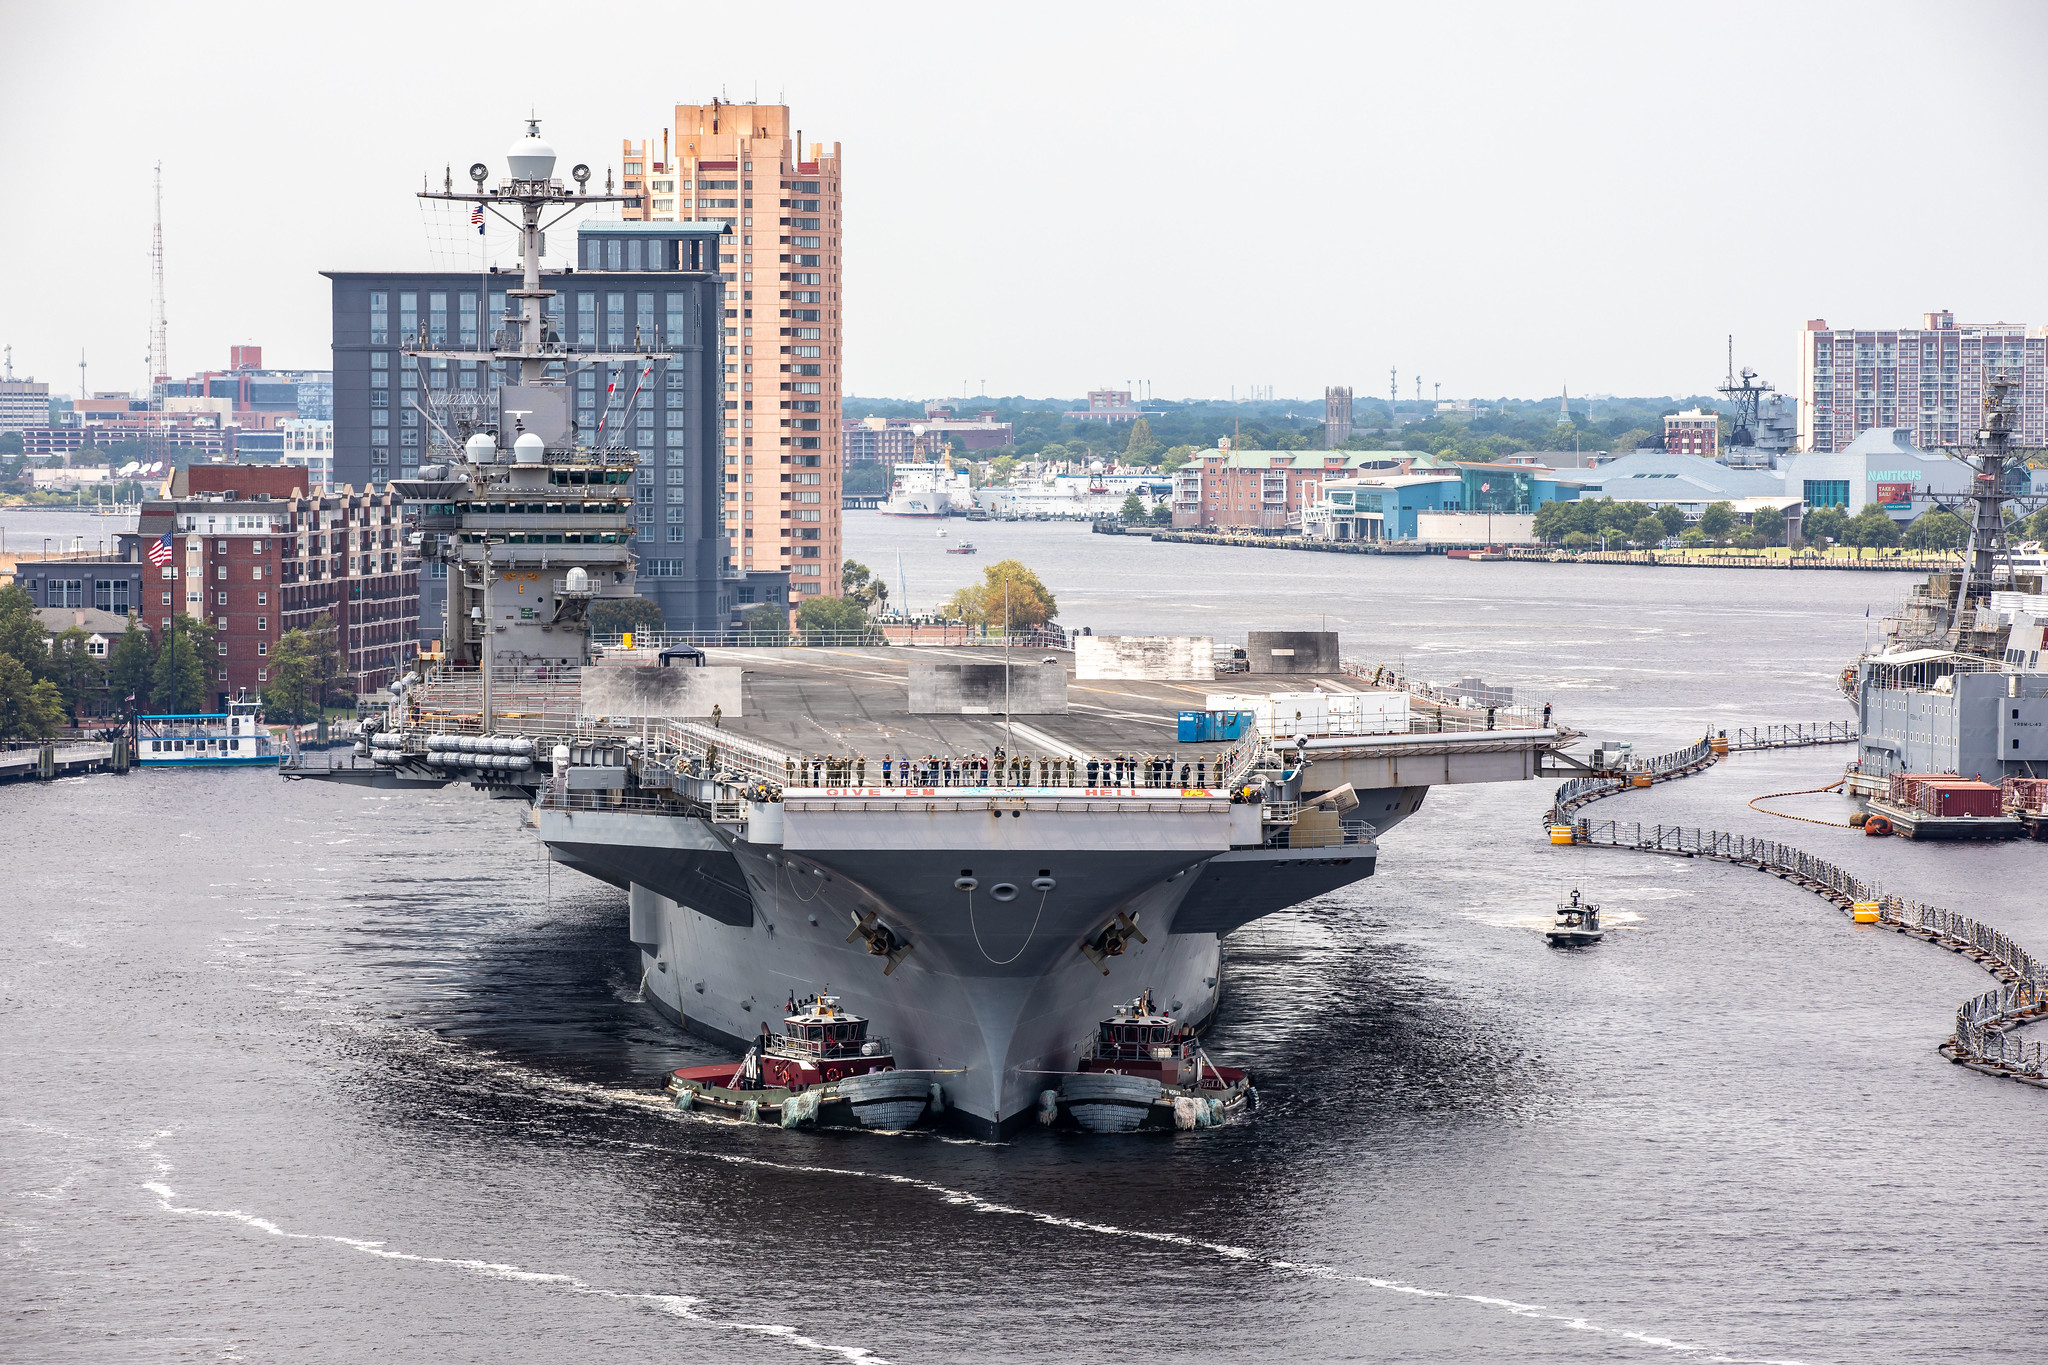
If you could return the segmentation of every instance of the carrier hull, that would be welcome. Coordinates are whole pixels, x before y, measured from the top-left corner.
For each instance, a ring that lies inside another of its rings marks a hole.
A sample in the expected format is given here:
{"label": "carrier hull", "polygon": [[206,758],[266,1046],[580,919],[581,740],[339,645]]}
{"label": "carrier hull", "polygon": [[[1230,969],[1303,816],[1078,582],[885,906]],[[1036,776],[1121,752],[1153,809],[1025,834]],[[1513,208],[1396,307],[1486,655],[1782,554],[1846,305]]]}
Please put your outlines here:
{"label": "carrier hull", "polygon": [[[539,810],[535,814],[554,858],[629,889],[631,936],[643,955],[647,997],[692,1032],[743,1047],[780,1015],[787,998],[828,990],[890,1038],[900,1067],[940,1073],[948,1117],[980,1135],[996,1136],[1032,1119],[1038,1095],[1092,1052],[1098,1021],[1143,989],[1181,1018],[1201,1021],[1214,1011],[1221,993],[1221,936],[1253,916],[1248,889],[1258,887],[1257,914],[1280,909],[1370,876],[1378,851],[1370,842],[1320,849],[1232,848],[1225,842],[1197,848],[1172,816],[1095,814],[1068,837],[1036,844],[1009,818],[953,822],[980,835],[916,849],[875,821],[864,821],[859,843],[817,848],[748,840],[697,818]],[[909,948],[895,956],[874,953],[856,926],[869,915]],[[1121,914],[1136,931],[1108,952],[1096,945]]]}

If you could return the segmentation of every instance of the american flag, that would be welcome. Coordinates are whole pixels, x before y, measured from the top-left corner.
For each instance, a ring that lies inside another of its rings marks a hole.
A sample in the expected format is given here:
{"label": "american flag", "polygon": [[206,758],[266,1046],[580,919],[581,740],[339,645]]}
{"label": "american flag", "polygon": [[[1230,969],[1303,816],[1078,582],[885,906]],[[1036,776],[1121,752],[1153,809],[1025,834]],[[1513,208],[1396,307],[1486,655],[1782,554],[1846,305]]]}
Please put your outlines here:
{"label": "american flag", "polygon": [[470,221],[472,225],[476,227],[479,235],[483,235],[485,230],[484,210],[481,203],[477,203],[473,209]]}
{"label": "american flag", "polygon": [[148,558],[153,565],[162,566],[169,563],[173,555],[173,539],[171,534],[166,533],[153,543],[148,553]]}

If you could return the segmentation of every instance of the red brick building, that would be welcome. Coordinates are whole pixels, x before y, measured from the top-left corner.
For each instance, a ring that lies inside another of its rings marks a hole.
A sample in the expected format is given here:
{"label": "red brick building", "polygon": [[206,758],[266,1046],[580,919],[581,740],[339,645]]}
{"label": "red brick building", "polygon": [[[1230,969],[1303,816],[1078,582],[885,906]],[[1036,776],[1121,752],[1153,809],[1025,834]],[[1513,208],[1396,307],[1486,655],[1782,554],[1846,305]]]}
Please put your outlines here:
{"label": "red brick building", "polygon": [[1275,531],[1300,525],[1302,508],[1317,501],[1324,480],[1356,477],[1364,471],[1397,467],[1414,457],[1395,452],[1319,450],[1271,451],[1234,451],[1222,447],[1201,452],[1174,473],[1173,524],[1176,529],[1244,529]]}
{"label": "red brick building", "polygon": [[[343,492],[313,497],[298,495],[306,471],[292,466],[222,465],[191,467],[174,478],[171,498],[145,503],[133,544],[146,569],[139,610],[152,630],[165,630],[176,612],[204,619],[216,628],[216,657],[207,661],[218,700],[259,691],[270,682],[270,656],[286,630],[314,628],[323,618],[333,619],[344,661],[343,674],[359,695],[388,685],[417,650],[419,608],[417,561],[407,562],[402,500],[393,494]],[[150,564],[150,549],[166,533],[173,539],[169,562]]]}

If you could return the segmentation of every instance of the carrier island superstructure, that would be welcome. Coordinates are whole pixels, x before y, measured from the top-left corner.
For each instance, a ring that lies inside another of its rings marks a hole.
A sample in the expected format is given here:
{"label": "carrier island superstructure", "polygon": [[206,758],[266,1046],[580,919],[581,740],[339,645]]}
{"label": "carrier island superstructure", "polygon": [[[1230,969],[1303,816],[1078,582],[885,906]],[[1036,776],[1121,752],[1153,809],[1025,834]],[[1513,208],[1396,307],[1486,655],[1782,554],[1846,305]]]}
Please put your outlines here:
{"label": "carrier island superstructure", "polygon": [[462,781],[529,802],[552,859],[622,889],[649,1001],[696,1033],[742,1047],[782,1014],[788,998],[829,991],[891,1039],[898,1064],[941,1076],[949,1115],[985,1135],[1028,1120],[1049,1079],[1091,1054],[1099,1022],[1143,991],[1179,1019],[1205,1020],[1223,991],[1223,939],[1249,922],[1371,876],[1383,833],[1416,812],[1434,784],[1528,780],[1563,737],[1543,715],[1443,696],[1342,656],[1334,633],[1252,631],[1241,651],[1183,636],[992,640],[936,648],[887,643],[883,632],[781,645],[593,648],[586,615],[594,599],[632,592],[627,483],[635,457],[572,428],[552,366],[576,363],[544,329],[537,240],[542,212],[568,199],[537,136],[514,148],[512,179],[478,195],[524,222],[525,287],[498,359],[519,366],[495,431],[444,434],[442,463],[397,486],[421,510],[422,555],[447,563],[450,585],[442,651],[422,660],[348,767],[289,766],[286,773],[413,788]]}

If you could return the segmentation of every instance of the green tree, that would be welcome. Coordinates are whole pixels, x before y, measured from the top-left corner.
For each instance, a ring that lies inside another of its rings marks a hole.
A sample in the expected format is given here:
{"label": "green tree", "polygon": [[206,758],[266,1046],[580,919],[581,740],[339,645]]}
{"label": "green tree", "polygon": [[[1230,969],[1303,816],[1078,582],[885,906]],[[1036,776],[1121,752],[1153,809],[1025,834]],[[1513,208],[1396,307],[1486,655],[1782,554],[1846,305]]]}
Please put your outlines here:
{"label": "green tree", "polygon": [[1786,520],[1782,512],[1775,508],[1761,507],[1751,515],[1750,527],[1764,545],[1775,545],[1783,542],[1786,531]]}
{"label": "green tree", "polygon": [[1901,537],[1896,522],[1876,503],[1866,505],[1855,517],[1848,519],[1842,539],[1846,543],[1857,547],[1859,560],[1864,548],[1885,548],[1897,545]]}
{"label": "green tree", "polygon": [[1688,523],[1683,509],[1675,504],[1667,503],[1658,510],[1657,514],[1662,523],[1668,536],[1679,536],[1686,528]]}
{"label": "green tree", "polygon": [[991,462],[988,482],[993,485],[1004,486],[1009,484],[1012,474],[1018,462],[1018,457],[1013,454],[1004,454],[995,457]]}
{"label": "green tree", "polygon": [[1680,537],[1680,544],[1682,548],[1689,550],[1703,548],[1708,542],[1708,537],[1696,527],[1692,527],[1683,532]]}
{"label": "green tree", "polygon": [[1719,541],[1732,534],[1736,521],[1732,504],[1726,501],[1718,501],[1708,505],[1703,512],[1697,527],[1708,539]]}
{"label": "green tree", "polygon": [[172,626],[159,648],[152,676],[151,707],[158,714],[192,714],[205,708],[209,691],[209,663],[215,653],[213,627],[180,611],[171,618]]}
{"label": "green tree", "polygon": [[1654,514],[1647,514],[1640,518],[1630,534],[1630,538],[1638,544],[1645,546],[1653,546],[1661,542],[1666,536],[1666,529],[1662,520]]}
{"label": "green tree", "polygon": [[110,651],[107,678],[111,701],[115,709],[124,714],[140,709],[148,697],[152,678],[153,653],[148,632],[141,628],[137,616],[130,615],[125,631]]}
{"label": "green tree", "polygon": [[12,656],[0,655],[0,739],[41,739],[51,737],[63,720],[63,703],[56,684],[47,679],[38,679],[20,662]]}
{"label": "green tree", "polygon": [[1125,456],[1127,461],[1134,464],[1152,463],[1160,445],[1154,440],[1149,422],[1146,418],[1140,417],[1132,424],[1125,447]]}
{"label": "green tree", "polygon": [[864,636],[871,630],[866,609],[862,602],[849,597],[833,597],[817,596],[804,601],[797,614],[797,629],[809,640],[828,636]]}
{"label": "green tree", "polygon": [[67,714],[78,715],[89,709],[96,712],[106,691],[107,663],[91,653],[88,632],[75,626],[53,635],[49,642],[50,658],[49,680],[55,683]]}
{"label": "green tree", "polygon": [[1967,544],[1969,526],[1954,514],[1940,510],[1930,510],[1914,520],[1902,535],[1902,543],[1910,548],[1928,550],[1955,549]]}
{"label": "green tree", "polygon": [[1583,531],[1574,530],[1563,534],[1561,543],[1565,549],[1576,551],[1581,551],[1594,546],[1596,542],[1592,536]]}
{"label": "green tree", "polygon": [[742,617],[742,629],[752,641],[773,643],[787,639],[789,634],[789,615],[785,607],[772,603],[764,603],[748,610]]}
{"label": "green tree", "polygon": [[959,589],[945,606],[947,617],[979,626],[1002,626],[1006,620],[1013,629],[1027,629],[1047,623],[1057,615],[1056,601],[1035,574],[1016,559],[1007,559],[985,567],[983,583]]}
{"label": "green tree", "polygon": [[1169,472],[1177,469],[1188,463],[1194,457],[1195,447],[1191,445],[1175,445],[1165,451],[1160,461],[1161,468]]}
{"label": "green tree", "polygon": [[1841,542],[1845,534],[1848,522],[1845,512],[1837,507],[1823,507],[1809,512],[1803,522],[1803,533],[1809,541],[1826,539],[1831,542]]}
{"label": "green tree", "polygon": [[1128,493],[1120,507],[1119,516],[1126,525],[1138,525],[1146,519],[1147,511],[1143,499],[1134,491]]}
{"label": "green tree", "polygon": [[1754,551],[1764,547],[1765,541],[1753,530],[1746,528],[1737,531],[1732,542],[1736,548],[1748,551]]}
{"label": "green tree", "polygon": [[1573,502],[1559,500],[1547,503],[1538,508],[1534,515],[1533,530],[1538,540],[1547,543],[1556,542],[1573,532]]}
{"label": "green tree", "polygon": [[842,570],[842,589],[845,597],[861,605],[865,612],[877,612],[886,605],[888,594],[886,583],[880,576],[874,574],[864,565],[850,559],[844,562]]}
{"label": "green tree", "polygon": [[313,645],[305,630],[295,628],[284,633],[271,655],[268,671],[271,681],[260,693],[266,713],[271,718],[292,724],[302,723],[318,716],[314,676]]}
{"label": "green tree", "polygon": [[15,659],[28,673],[31,679],[47,677],[53,669],[48,633],[36,611],[34,600],[27,590],[18,586],[10,586],[0,590],[0,654]]}
{"label": "green tree", "polygon": [[665,618],[658,604],[647,598],[637,595],[629,597],[599,599],[590,605],[588,620],[593,635],[620,635],[626,632],[659,632],[665,628]]}

